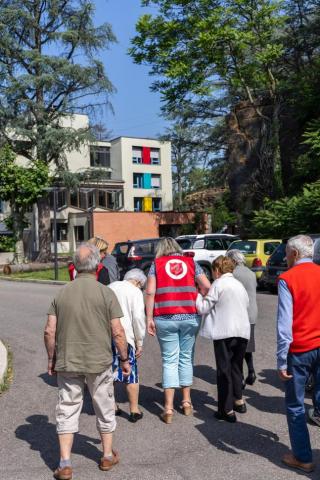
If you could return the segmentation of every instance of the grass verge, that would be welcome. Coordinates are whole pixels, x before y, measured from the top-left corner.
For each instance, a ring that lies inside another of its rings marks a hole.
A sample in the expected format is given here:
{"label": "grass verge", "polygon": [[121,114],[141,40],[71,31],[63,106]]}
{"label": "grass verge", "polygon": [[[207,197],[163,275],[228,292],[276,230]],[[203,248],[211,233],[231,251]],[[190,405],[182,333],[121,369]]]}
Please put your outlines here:
{"label": "grass verge", "polygon": [[[14,273],[9,276],[2,275],[3,277],[14,278],[41,280],[55,280],[54,275],[54,269],[50,269],[48,270],[43,270],[31,272],[20,272]],[[58,271],[58,280],[61,281],[70,281],[69,275],[67,267],[61,267]]]}
{"label": "grass verge", "polygon": [[7,348],[8,356],[8,363],[7,370],[4,377],[2,382],[0,385],[0,396],[9,389],[10,386],[13,380],[13,356],[12,352],[10,348],[6,343],[5,346]]}

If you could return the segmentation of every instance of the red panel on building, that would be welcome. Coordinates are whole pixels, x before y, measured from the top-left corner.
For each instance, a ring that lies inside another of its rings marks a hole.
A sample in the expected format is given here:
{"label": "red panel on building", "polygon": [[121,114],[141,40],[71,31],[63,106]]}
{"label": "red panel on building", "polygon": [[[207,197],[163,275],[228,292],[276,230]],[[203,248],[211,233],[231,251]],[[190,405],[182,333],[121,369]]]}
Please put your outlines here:
{"label": "red panel on building", "polygon": [[142,163],[145,164],[151,164],[151,160],[150,149],[149,147],[142,147]]}

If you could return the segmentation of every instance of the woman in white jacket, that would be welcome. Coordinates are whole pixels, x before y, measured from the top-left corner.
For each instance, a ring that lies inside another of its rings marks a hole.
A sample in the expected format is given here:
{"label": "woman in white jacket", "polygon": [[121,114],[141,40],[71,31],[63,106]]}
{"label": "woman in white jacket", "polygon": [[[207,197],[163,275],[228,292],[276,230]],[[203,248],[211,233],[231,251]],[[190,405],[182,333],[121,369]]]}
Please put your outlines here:
{"label": "woman in white jacket", "polygon": [[233,277],[234,264],[228,257],[219,256],[212,264],[213,275],[215,280],[206,296],[197,295],[197,311],[204,316],[200,331],[200,335],[213,340],[217,371],[218,410],[214,415],[220,420],[225,420],[232,423],[236,421],[235,411],[241,413],[246,413],[246,406],[242,397],[242,366],[248,340],[250,336],[250,326],[248,314],[249,299],[246,291],[242,284]]}

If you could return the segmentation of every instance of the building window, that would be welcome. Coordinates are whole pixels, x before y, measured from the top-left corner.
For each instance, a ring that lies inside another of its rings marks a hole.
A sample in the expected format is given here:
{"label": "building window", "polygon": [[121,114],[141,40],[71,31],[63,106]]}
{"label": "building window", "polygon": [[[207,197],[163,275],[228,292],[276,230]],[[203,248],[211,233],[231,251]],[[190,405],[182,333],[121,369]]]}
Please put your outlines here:
{"label": "building window", "polygon": [[137,164],[142,164],[142,148],[140,147],[132,147],[132,163]]}
{"label": "building window", "polygon": [[70,206],[77,207],[78,209],[79,205],[78,190],[71,190],[70,193]]}
{"label": "building window", "polygon": [[140,173],[134,173],[133,176],[133,187],[136,188],[144,188],[144,174]]}
{"label": "building window", "polygon": [[160,149],[156,148],[151,148],[150,157],[151,155],[151,164],[154,165],[160,165]]}
{"label": "building window", "polygon": [[101,146],[91,145],[90,148],[90,166],[93,167],[110,167],[110,147],[106,146]]}
{"label": "building window", "polygon": [[55,193],[53,192],[55,191],[50,191],[49,198],[51,211],[52,210],[54,209],[54,194],[56,194],[56,208],[58,209],[62,209],[66,207],[67,207],[67,202],[66,189],[57,189]]}
{"label": "building window", "polygon": [[75,226],[74,229],[74,234],[76,243],[80,243],[84,241],[85,240],[84,231],[84,226]]}
{"label": "building window", "polygon": [[[68,240],[68,224],[66,223],[57,222],[57,241],[59,242]],[[53,242],[54,240],[54,225],[52,221],[51,223],[51,236]]]}
{"label": "building window", "polygon": [[161,187],[161,175],[159,174],[152,174],[151,177],[151,188],[158,189],[162,188]]}
{"label": "building window", "polygon": [[106,200],[106,192],[103,190],[99,190],[98,195],[98,206],[101,207],[106,208],[107,205]]}
{"label": "building window", "polygon": [[134,211],[137,212],[141,212],[143,209],[143,197],[134,197]]}
{"label": "building window", "polygon": [[155,212],[161,211],[161,198],[153,198],[152,201],[152,210]]}

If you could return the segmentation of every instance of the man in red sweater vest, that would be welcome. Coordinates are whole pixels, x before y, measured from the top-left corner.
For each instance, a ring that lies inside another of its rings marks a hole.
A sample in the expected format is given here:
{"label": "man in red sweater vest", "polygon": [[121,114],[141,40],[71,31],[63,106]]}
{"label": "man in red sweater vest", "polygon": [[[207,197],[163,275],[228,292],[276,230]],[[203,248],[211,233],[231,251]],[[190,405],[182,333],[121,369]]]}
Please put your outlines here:
{"label": "man in red sweater vest", "polygon": [[313,242],[311,238],[305,235],[299,235],[289,240],[286,247],[286,254],[289,270],[279,276],[278,292],[277,335],[277,359],[279,376],[285,383],[285,396],[287,417],[292,453],[286,454],[282,460],[286,465],[308,473],[313,471],[312,454],[308,429],[305,416],[304,399],[305,387],[308,377],[312,373],[315,379],[315,388],[314,393],[315,409],[311,416],[320,418],[320,297],[319,293],[320,277],[320,267],[312,262],[313,252]]}

